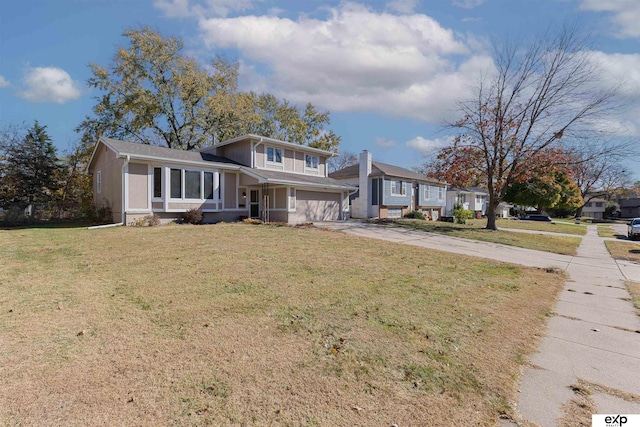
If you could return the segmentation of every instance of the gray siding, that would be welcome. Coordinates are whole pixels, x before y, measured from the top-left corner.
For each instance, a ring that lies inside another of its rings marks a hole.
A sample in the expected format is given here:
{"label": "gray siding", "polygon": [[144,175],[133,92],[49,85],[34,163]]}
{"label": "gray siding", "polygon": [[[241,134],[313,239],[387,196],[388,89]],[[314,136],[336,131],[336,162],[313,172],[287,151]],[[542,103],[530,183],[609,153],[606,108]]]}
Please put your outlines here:
{"label": "gray siding", "polygon": [[405,194],[402,196],[396,195],[392,195],[391,191],[392,181],[396,180],[386,179],[383,182],[383,196],[382,205],[387,206],[409,206],[411,202],[411,182],[403,181],[402,182],[404,189]]}

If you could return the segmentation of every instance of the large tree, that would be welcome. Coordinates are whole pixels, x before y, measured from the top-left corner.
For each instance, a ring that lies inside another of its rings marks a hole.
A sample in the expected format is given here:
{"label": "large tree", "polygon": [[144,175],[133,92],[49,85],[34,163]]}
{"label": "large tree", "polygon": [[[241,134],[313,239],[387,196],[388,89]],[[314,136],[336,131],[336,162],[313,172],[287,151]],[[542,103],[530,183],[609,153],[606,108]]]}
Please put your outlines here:
{"label": "large tree", "polygon": [[100,135],[150,144],[164,145],[170,148],[191,150],[246,133],[254,133],[335,151],[340,141],[339,137],[324,128],[329,124],[329,113],[318,111],[311,103],[302,109],[267,94],[246,93],[238,90],[238,76],[239,62],[216,57],[208,69],[204,69],[193,59],[185,55],[183,40],[177,37],[167,37],[147,27],[124,31],[130,46],[118,48],[109,67],[90,64],[93,76],[88,80],[89,86],[102,91],[93,110],[94,115],[85,119],[77,128],[85,144],[93,144]]}
{"label": "large tree", "polygon": [[532,176],[546,173],[545,167],[562,162],[562,149],[568,143],[575,143],[593,134],[597,123],[612,110],[619,89],[608,88],[599,80],[595,63],[588,50],[587,39],[576,28],[564,26],[557,34],[538,38],[525,47],[508,42],[494,47],[495,69],[481,79],[472,98],[461,102],[458,107],[460,119],[449,125],[459,133],[451,145],[442,149],[431,166],[432,175],[456,185],[464,186],[475,179],[481,179],[489,194],[487,229],[497,229],[495,211],[511,185],[529,180]]}
{"label": "large tree", "polygon": [[32,127],[28,129],[22,141],[12,144],[7,148],[4,160],[4,170],[2,178],[5,204],[10,207],[25,208],[30,207],[30,215],[34,217],[36,204],[46,204],[51,201],[58,186],[57,180],[58,162],[56,151],[52,141],[46,131],[46,126],[42,126],[36,121]]}
{"label": "large tree", "polygon": [[558,169],[547,174],[537,175],[524,182],[514,183],[507,191],[505,195],[505,201],[522,206],[534,206],[541,212],[550,209],[560,210],[574,212],[578,207],[583,206],[580,190],[567,170]]}

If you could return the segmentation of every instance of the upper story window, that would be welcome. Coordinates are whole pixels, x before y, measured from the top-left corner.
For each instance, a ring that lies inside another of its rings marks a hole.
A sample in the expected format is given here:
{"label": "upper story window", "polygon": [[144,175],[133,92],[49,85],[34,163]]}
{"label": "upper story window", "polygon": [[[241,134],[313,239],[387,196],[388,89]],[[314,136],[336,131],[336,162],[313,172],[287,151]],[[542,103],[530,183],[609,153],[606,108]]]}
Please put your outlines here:
{"label": "upper story window", "polygon": [[430,191],[430,186],[426,185],[424,189],[424,198],[425,200],[429,200],[431,196]]}
{"label": "upper story window", "polygon": [[305,164],[307,169],[318,169],[318,157],[314,155],[305,154]]}
{"label": "upper story window", "polygon": [[267,162],[276,163],[282,163],[282,149],[273,147],[267,147]]}
{"label": "upper story window", "polygon": [[405,189],[402,181],[400,180],[395,180],[391,181],[391,191],[392,195],[405,195]]}
{"label": "upper story window", "polygon": [[483,203],[484,201],[484,197],[482,196],[477,195],[476,198],[476,204],[478,205]]}
{"label": "upper story window", "polygon": [[603,207],[603,202],[596,202],[596,207]]}
{"label": "upper story window", "polygon": [[441,201],[445,199],[445,188],[443,187],[439,187],[438,194],[438,199]]}

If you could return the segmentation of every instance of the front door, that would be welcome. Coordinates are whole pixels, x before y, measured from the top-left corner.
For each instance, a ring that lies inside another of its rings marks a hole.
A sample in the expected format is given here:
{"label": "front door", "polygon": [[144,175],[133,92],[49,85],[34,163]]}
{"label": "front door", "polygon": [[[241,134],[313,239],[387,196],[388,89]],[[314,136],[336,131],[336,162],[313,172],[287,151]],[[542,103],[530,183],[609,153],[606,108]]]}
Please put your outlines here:
{"label": "front door", "polygon": [[260,190],[255,189],[257,190],[252,189],[251,191],[250,189],[250,217],[253,218],[259,218],[260,216]]}

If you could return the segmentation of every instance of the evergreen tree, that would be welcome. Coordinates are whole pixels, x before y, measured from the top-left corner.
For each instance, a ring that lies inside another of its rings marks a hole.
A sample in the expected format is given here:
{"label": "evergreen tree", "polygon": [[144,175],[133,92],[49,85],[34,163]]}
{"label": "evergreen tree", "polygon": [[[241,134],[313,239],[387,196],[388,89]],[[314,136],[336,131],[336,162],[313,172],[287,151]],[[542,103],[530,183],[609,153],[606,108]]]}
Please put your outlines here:
{"label": "evergreen tree", "polygon": [[2,178],[4,197],[4,203],[10,207],[25,208],[29,207],[31,218],[35,213],[35,204],[47,204],[52,198],[58,186],[57,180],[58,162],[55,148],[46,130],[46,126],[41,126],[36,120],[34,125],[29,129],[21,142],[12,144],[6,151],[4,158],[5,168]]}

